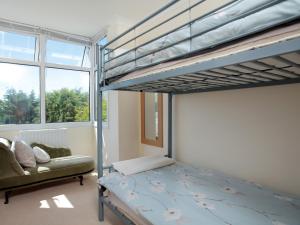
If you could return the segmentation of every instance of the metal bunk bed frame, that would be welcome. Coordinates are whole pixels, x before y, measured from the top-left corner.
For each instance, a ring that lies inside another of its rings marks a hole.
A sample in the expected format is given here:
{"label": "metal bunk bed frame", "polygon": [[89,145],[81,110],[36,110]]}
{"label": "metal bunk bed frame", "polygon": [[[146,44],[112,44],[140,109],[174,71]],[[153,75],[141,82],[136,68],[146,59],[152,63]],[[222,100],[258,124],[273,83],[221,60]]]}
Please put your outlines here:
{"label": "metal bunk bed frame", "polygon": [[[188,11],[206,0],[201,0],[149,29],[112,49],[107,47],[117,41],[129,33],[175,4],[181,0],[172,0],[161,8],[150,15],[103,46],[97,44],[96,48],[97,74],[97,113],[98,117],[97,124],[97,159],[98,179],[104,175],[104,170],[113,171],[111,166],[103,167],[103,149],[102,108],[102,97],[103,91],[114,90],[124,90],[128,91],[168,93],[168,152],[167,157],[172,157],[172,105],[173,95],[180,94],[238,89],[295,83],[300,83],[300,74],[285,69],[292,67],[300,69],[300,63],[285,59],[282,55],[290,53],[300,54],[300,37],[295,38],[275,43],[265,46],[240,52],[235,54],[225,56],[211,60],[193,64],[189,66],[174,69],[155,73],[150,75],[135,78],[118,82],[111,82],[106,80],[104,64],[112,59],[105,60],[110,52],[119,48],[131,42]],[[125,224],[130,225],[135,224],[121,212],[112,203],[108,201],[104,195],[105,188],[101,186],[99,189],[99,221],[104,221],[104,205],[111,209]],[[269,58],[275,59],[289,66],[278,67],[263,63],[257,60]],[[243,63],[251,62],[266,68],[262,70],[254,69],[243,64]],[[206,16],[227,5],[227,4],[205,14]],[[230,69],[226,66],[236,66],[241,70]],[[264,74],[263,76],[253,75],[259,73]],[[122,56],[127,52],[115,57],[116,58]],[[187,24],[190,24],[196,20],[192,20]],[[139,46],[142,46],[151,42],[147,42]],[[272,73],[273,70],[281,73]],[[162,35],[151,40],[164,36]],[[175,30],[163,34],[165,35]],[[171,45],[179,44],[177,42]],[[238,42],[242,37],[237,39]],[[241,72],[243,70],[249,72]],[[249,76],[245,78],[245,74]],[[138,49],[135,46],[134,50]],[[189,52],[188,56],[192,55]]]}

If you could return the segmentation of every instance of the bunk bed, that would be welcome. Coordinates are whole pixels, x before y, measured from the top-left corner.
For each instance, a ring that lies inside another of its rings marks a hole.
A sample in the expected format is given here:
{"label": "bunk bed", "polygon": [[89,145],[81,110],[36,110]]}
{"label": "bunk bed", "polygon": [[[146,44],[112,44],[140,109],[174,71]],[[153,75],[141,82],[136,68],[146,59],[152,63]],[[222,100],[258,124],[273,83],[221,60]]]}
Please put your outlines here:
{"label": "bunk bed", "polygon": [[[206,0],[189,1],[189,5],[173,15],[164,19],[133,37],[123,39],[128,34],[144,25],[180,2],[180,0],[173,0],[103,46],[97,45],[98,84],[97,99],[98,124],[97,130],[99,192],[99,220],[104,221],[104,205],[107,206],[127,224],[205,224],[274,224],[299,225],[300,217],[300,199],[294,196],[286,196],[281,193],[275,193],[258,185],[226,176],[218,172],[193,168],[179,163],[129,176],[123,176],[111,167],[103,167],[102,119],[102,92],[109,90],[121,90],[141,92],[155,92],[168,94],[168,157],[172,158],[172,95],[237,89],[296,83],[300,83],[300,0],[234,0],[213,9],[167,32],[137,45],[137,40],[152,31],[184,14],[190,15],[193,9],[204,4]],[[129,194],[134,200],[137,193],[142,193],[133,203],[124,197],[133,190]],[[201,185],[209,187],[205,195],[198,192]],[[135,46],[124,49],[124,47],[133,42]],[[188,207],[177,210],[173,205]],[[144,183],[157,190],[148,190]],[[200,210],[193,211],[196,206],[200,206]],[[107,168],[109,175],[103,176]],[[171,191],[166,187],[177,187]],[[185,185],[190,185],[192,189],[188,189]]]}

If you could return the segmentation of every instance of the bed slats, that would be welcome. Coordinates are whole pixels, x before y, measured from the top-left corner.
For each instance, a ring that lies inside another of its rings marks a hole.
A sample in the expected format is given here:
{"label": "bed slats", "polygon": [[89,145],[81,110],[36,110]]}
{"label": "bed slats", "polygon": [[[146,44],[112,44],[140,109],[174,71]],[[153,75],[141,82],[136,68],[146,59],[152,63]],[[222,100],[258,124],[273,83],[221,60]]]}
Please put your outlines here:
{"label": "bed slats", "polygon": [[169,78],[128,86],[120,90],[154,92],[170,93],[185,93],[207,91],[220,89],[231,89],[273,85],[280,84],[300,82],[300,56],[299,52],[292,52],[294,53],[285,54],[236,64],[190,74],[187,74]]}

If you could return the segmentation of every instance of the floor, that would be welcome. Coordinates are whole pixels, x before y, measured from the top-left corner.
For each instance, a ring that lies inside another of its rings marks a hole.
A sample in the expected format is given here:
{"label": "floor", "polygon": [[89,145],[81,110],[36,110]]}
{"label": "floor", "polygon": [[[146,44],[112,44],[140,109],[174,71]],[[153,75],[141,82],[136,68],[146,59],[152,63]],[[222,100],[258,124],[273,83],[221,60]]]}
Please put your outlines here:
{"label": "floor", "polygon": [[0,202],[0,212],[1,224],[6,225],[70,225],[80,225],[84,224],[89,225],[122,225],[124,224],[107,209],[105,211],[105,222],[101,223],[98,221],[97,206],[97,195],[96,174],[86,175],[84,179],[84,185],[80,186],[78,180],[72,179],[68,181],[47,185],[27,191],[23,191],[12,196],[8,205],[3,204],[3,193],[1,193]]}

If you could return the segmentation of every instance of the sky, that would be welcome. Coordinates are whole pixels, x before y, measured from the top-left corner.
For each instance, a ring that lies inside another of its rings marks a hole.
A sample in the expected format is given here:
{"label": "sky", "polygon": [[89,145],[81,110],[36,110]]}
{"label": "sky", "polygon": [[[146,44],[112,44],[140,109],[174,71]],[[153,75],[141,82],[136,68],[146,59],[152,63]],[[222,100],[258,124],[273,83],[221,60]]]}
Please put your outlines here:
{"label": "sky", "polygon": [[[33,90],[35,93],[39,93],[39,67],[0,63],[0,100],[8,89],[13,88],[17,90],[21,90],[28,94]],[[26,36],[12,33],[2,32],[0,30],[0,57],[7,58],[21,59],[23,60],[34,61],[38,53],[35,48],[36,44],[36,38],[32,36]],[[76,66],[81,66],[83,55],[88,56],[88,49],[80,45],[70,43],[51,40],[47,40],[46,62]],[[83,91],[89,91],[89,73],[85,72],[56,69],[50,69],[46,69],[46,91],[51,91],[63,88],[75,88],[77,89],[82,88]],[[84,66],[89,67],[91,62],[85,56]]]}

